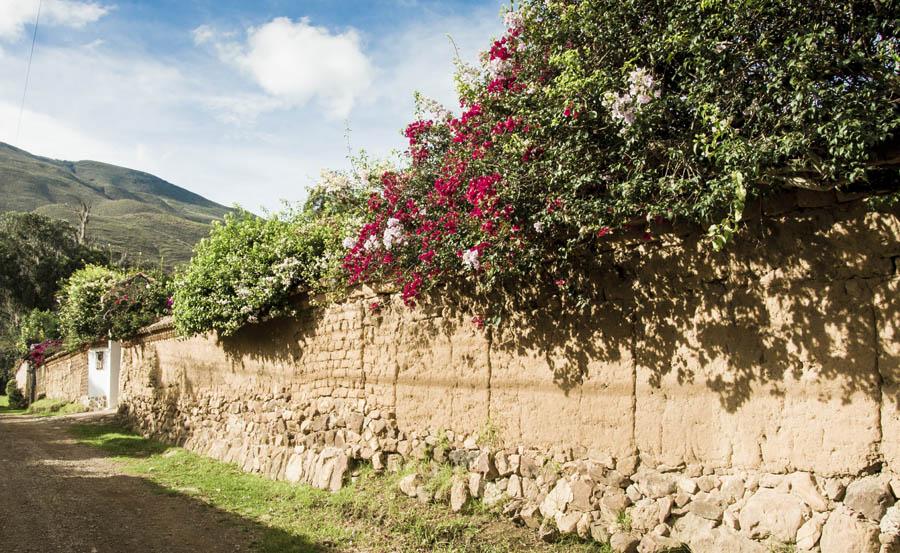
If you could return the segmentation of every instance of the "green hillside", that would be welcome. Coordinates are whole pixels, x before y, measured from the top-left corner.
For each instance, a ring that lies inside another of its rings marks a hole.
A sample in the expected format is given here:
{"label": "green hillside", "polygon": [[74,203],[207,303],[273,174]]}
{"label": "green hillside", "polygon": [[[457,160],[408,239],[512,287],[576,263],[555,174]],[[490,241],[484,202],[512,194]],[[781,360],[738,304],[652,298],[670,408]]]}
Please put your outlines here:
{"label": "green hillside", "polygon": [[147,173],[93,161],[69,162],[40,157],[0,142],[0,211],[31,211],[70,222],[77,227],[82,202],[91,206],[90,220],[87,226],[87,241],[98,247],[112,250],[117,256],[125,253],[130,261],[158,262],[161,258],[168,267],[188,260],[194,244],[207,234],[212,221],[223,217],[230,209]]}

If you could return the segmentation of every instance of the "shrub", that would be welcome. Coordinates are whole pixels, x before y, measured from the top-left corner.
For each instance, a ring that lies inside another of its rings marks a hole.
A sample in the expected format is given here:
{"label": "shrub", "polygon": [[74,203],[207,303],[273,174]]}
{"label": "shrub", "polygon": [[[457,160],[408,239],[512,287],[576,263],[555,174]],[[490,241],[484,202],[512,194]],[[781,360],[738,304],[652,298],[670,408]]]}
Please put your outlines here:
{"label": "shrub", "polygon": [[138,272],[125,275],[114,283],[104,294],[101,300],[101,307],[103,314],[104,332],[116,340],[128,339],[137,334],[140,329],[156,321],[171,312],[172,299],[171,280],[162,273],[151,274]]}
{"label": "shrub", "polygon": [[15,380],[12,379],[7,382],[5,390],[8,397],[8,403],[11,408],[24,408],[27,404],[27,403],[22,391],[18,388]]}
{"label": "shrub", "polygon": [[298,232],[295,226],[280,217],[259,218],[247,212],[227,215],[224,223],[215,225],[209,237],[197,244],[188,269],[177,277],[174,301],[174,317],[177,330],[181,335],[193,335],[213,329],[224,335],[230,335],[245,324],[289,313],[289,296],[302,279],[303,272],[311,267],[324,250],[321,242]]}
{"label": "shrub", "polygon": [[144,273],[128,273],[104,267],[89,266],[74,273],[64,284],[59,295],[60,305],[60,326],[65,346],[71,349],[107,337],[119,340],[131,338],[141,327],[151,323],[168,312],[170,305],[170,284],[164,275],[151,276]]}
{"label": "shrub", "polygon": [[261,218],[245,211],[226,216],[224,223],[215,225],[210,235],[196,246],[189,266],[176,277],[174,304],[175,325],[180,335],[193,335],[214,330],[225,336],[233,334],[242,326],[293,313],[292,297],[300,291],[339,293],[346,279],[340,265],[345,251],[341,241],[359,226],[365,198],[365,185],[343,173],[327,173],[312,191],[304,207]]}
{"label": "shrub", "polygon": [[60,310],[60,326],[66,347],[72,349],[94,341],[103,336],[107,327],[104,320],[103,303],[104,296],[124,275],[118,271],[101,266],[89,265],[83,269],[76,271],[64,284],[59,294]]}
{"label": "shrub", "polygon": [[47,341],[60,339],[59,317],[51,311],[35,309],[27,314],[20,323],[18,340],[16,345],[19,353],[23,355],[28,353],[33,346]]}
{"label": "shrub", "polygon": [[507,32],[483,56],[483,68],[462,68],[457,77],[463,110],[461,116],[423,105],[420,119],[407,126],[409,168],[382,176],[380,193],[370,197],[369,214],[344,260],[351,283],[384,278],[399,283],[409,304],[434,282],[465,279],[487,289],[508,275],[564,285],[570,273],[594,257],[599,243],[624,234],[651,239],[655,222],[682,220],[707,226],[717,248],[736,230],[747,201],[787,187],[897,191],[898,41],[894,27],[898,13],[892,3],[834,0],[659,2],[643,0],[527,0],[506,16]]}

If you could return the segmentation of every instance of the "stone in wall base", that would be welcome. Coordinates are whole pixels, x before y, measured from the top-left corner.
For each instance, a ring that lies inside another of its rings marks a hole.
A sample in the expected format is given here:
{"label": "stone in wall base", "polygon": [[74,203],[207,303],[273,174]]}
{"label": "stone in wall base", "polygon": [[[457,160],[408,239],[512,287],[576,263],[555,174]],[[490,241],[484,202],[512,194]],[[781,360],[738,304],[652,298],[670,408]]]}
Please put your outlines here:
{"label": "stone in wall base", "polygon": [[[587,540],[610,541],[614,551],[658,552],[677,543],[687,544],[694,553],[765,553],[785,544],[794,544],[797,552],[842,553],[888,553],[900,539],[900,477],[887,471],[868,475],[824,478],[805,472],[777,474],[694,466],[652,466],[634,457],[574,458],[570,450],[544,451],[517,446],[491,450],[479,445],[477,436],[444,431],[406,432],[399,429],[393,414],[370,407],[365,400],[326,398],[301,402],[285,394],[234,399],[210,394],[171,405],[151,397],[130,397],[119,411],[138,432],[241,467],[244,471],[334,491],[340,489],[357,463],[371,462],[376,469],[398,470],[403,463],[416,461],[418,467],[433,467],[400,480],[401,492],[420,501],[444,503],[459,512],[472,497],[498,510],[516,522],[540,530],[546,538],[573,533]],[[446,493],[435,494],[427,483],[439,465],[453,465],[459,474]]]}
{"label": "stone in wall base", "polygon": [[103,410],[107,408],[107,400],[106,396],[97,396],[93,397],[83,396],[79,399],[79,403],[88,410],[91,411]]}

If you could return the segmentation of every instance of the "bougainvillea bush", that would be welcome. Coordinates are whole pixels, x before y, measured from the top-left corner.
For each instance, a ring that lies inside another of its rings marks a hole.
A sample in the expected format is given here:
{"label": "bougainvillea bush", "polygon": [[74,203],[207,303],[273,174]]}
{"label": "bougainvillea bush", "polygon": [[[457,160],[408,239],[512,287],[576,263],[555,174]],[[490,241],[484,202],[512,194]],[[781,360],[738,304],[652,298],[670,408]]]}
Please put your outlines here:
{"label": "bougainvillea bush", "polygon": [[61,339],[48,339],[31,345],[28,352],[25,357],[30,363],[33,368],[39,367],[43,365],[49,357],[62,350],[63,344]]}
{"label": "bougainvillea bush", "polygon": [[29,353],[35,345],[48,341],[58,340],[60,337],[59,318],[56,313],[48,310],[34,309],[22,318],[19,324],[19,330],[16,345],[19,355],[25,355]]}
{"label": "bougainvillea bush", "polygon": [[70,350],[94,341],[102,336],[105,325],[103,318],[103,297],[123,276],[121,272],[102,266],[90,265],[73,273],[65,282],[58,293],[60,326],[65,346]]}
{"label": "bougainvillea bush", "polygon": [[190,265],[175,278],[174,318],[177,331],[182,335],[189,336],[213,330],[224,336],[231,335],[243,326],[294,313],[292,298],[300,291],[335,293],[345,285],[346,279],[341,267],[344,250],[343,240],[361,224],[368,188],[368,178],[340,172],[326,172],[303,206],[263,218],[246,212],[229,215],[223,223],[215,225],[210,235],[196,246]]}
{"label": "bougainvillea bush", "polygon": [[90,265],[75,272],[63,285],[58,295],[60,328],[65,348],[73,349],[100,339],[110,338],[119,340],[131,338],[144,326],[151,323],[169,312],[171,305],[171,285],[163,274],[152,276],[138,272],[130,272],[99,266]]}
{"label": "bougainvillea bush", "polygon": [[407,127],[409,167],[382,175],[379,192],[369,198],[367,220],[349,246],[344,262],[351,283],[382,279],[399,284],[405,301],[413,305],[424,289],[439,281],[469,281],[483,290],[510,276],[565,285],[568,276],[596,254],[598,244],[626,233],[652,240],[655,223],[678,220],[701,224],[711,234],[711,247],[720,247],[736,229],[747,201],[787,187],[897,189],[898,68],[897,7],[892,2],[823,0],[665,2],[625,0],[527,0],[505,16],[507,31],[484,52],[482,68],[461,68],[458,77],[461,112],[432,110]]}
{"label": "bougainvillea bush", "polygon": [[103,334],[115,340],[129,339],[137,334],[142,328],[171,313],[172,301],[172,282],[168,276],[160,272],[133,272],[124,274],[102,295],[100,307],[103,315]]}

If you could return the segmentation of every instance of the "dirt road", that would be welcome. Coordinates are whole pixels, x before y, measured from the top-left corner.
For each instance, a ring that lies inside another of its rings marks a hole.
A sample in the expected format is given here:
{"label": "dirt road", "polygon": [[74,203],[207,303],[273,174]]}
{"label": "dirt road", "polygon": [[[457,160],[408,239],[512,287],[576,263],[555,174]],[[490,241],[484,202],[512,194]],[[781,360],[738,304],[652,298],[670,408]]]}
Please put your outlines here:
{"label": "dirt road", "polygon": [[74,443],[65,428],[78,418],[41,419],[23,416],[0,416],[0,551],[12,553],[101,553],[150,552],[181,553],[248,551],[257,532],[252,523],[183,496],[169,495],[148,481],[123,474],[113,462],[96,449]]}

